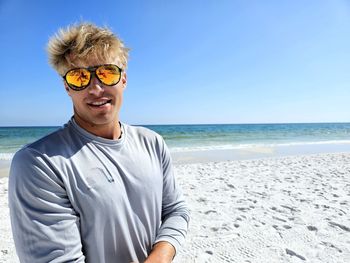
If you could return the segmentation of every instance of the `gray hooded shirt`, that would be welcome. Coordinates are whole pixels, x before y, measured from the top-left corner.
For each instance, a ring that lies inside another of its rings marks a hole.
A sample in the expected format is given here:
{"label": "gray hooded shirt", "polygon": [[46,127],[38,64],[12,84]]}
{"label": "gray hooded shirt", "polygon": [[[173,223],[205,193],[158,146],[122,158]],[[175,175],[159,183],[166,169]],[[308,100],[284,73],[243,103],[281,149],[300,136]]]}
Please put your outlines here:
{"label": "gray hooded shirt", "polygon": [[21,262],[89,262],[96,263],[119,262],[143,262],[149,254],[154,244],[160,241],[168,241],[178,250],[186,236],[189,219],[188,208],[174,177],[170,154],[161,136],[148,129],[121,124],[122,136],[117,140],[110,140],[95,136],[78,126],[72,118],[63,128],[23,148],[16,153],[12,161],[9,180],[9,203],[13,235],[17,252]]}

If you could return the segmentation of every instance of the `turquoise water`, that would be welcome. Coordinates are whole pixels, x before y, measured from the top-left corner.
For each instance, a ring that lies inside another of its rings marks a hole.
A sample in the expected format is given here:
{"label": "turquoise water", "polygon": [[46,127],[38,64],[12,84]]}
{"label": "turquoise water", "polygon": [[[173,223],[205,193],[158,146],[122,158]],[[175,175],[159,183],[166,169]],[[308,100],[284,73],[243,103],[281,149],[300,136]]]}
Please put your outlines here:
{"label": "turquoise water", "polygon": [[[233,124],[211,125],[143,125],[162,135],[167,143],[171,151],[175,152],[225,149],[237,149],[253,147],[272,147],[276,146],[324,144],[350,144],[350,123],[317,123],[312,124]],[[30,143],[51,132],[54,131],[60,127],[0,127],[0,160],[10,160],[15,152],[24,145]]]}

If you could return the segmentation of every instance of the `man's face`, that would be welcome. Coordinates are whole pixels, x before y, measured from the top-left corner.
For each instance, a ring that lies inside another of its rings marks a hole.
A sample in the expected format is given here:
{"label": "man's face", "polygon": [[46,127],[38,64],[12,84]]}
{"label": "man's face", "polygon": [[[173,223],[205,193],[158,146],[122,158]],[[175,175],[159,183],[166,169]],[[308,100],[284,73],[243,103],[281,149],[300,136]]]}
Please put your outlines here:
{"label": "man's face", "polygon": [[[93,75],[88,87],[83,90],[77,91],[70,89],[65,81],[64,83],[68,94],[72,100],[74,108],[74,117],[80,126],[90,131],[94,131],[94,129],[107,128],[114,127],[119,120],[119,113],[122,103],[122,98],[123,92],[126,86],[126,73],[123,71],[119,82],[113,86],[108,86],[103,84]],[[122,68],[122,66],[118,59],[115,60],[99,62],[93,61],[86,63],[87,62],[75,63],[79,67],[89,67],[104,64],[114,64]]]}

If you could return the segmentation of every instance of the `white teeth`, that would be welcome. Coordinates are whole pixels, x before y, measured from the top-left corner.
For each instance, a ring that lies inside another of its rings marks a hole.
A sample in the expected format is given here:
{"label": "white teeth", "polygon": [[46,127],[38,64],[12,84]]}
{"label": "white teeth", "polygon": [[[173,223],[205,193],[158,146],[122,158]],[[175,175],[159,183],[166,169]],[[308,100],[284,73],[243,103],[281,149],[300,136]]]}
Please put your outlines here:
{"label": "white teeth", "polygon": [[99,106],[107,103],[109,101],[102,101],[100,102],[91,102],[91,104],[95,106]]}

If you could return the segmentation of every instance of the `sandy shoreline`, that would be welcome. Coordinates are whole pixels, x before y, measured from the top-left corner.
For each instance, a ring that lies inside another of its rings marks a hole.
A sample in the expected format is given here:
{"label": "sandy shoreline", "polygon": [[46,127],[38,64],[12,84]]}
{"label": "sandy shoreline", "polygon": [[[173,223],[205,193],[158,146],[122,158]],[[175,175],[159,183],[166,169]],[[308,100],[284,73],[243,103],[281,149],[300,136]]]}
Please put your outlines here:
{"label": "sandy shoreline", "polygon": [[0,160],[0,178],[7,177],[9,173],[10,163],[10,161]]}
{"label": "sandy shoreline", "polygon": [[[187,164],[175,164],[175,170],[179,182],[182,186],[190,207],[192,217],[189,234],[184,248],[176,257],[175,262],[258,262],[350,262],[350,153],[336,153],[249,160]],[[0,178],[0,262],[17,262],[11,234],[7,203],[7,187],[8,177]]]}

